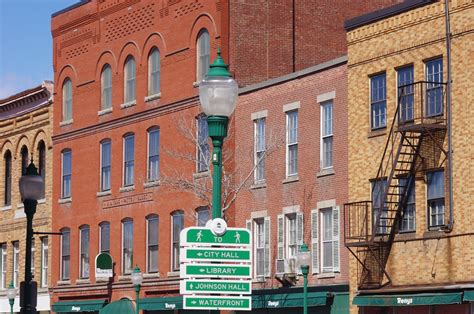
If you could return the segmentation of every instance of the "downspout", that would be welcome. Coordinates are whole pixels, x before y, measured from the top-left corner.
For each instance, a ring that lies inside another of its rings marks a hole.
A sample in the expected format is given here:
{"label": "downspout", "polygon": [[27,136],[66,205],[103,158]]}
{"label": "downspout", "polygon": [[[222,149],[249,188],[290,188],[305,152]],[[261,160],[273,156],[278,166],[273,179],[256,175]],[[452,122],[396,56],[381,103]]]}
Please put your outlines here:
{"label": "downspout", "polygon": [[447,115],[448,149],[448,165],[449,187],[449,223],[445,231],[446,232],[451,232],[453,229],[454,220],[453,207],[453,182],[452,159],[452,131],[451,88],[452,83],[451,72],[451,34],[450,30],[449,7],[449,0],[445,0],[445,16],[446,38],[446,46],[447,68],[447,86],[446,105]]}

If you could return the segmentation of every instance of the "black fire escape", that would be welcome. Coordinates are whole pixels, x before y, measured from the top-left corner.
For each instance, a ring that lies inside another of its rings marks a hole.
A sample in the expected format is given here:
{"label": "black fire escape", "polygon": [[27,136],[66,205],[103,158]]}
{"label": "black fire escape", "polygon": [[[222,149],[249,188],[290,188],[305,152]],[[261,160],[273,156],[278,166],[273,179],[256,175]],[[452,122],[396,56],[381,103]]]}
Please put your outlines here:
{"label": "black fire escape", "polygon": [[391,284],[391,279],[386,267],[395,236],[398,232],[404,211],[406,207],[411,191],[415,186],[414,181],[417,173],[431,167],[441,159],[444,164],[447,154],[444,145],[447,124],[445,107],[446,83],[422,81],[399,87],[397,108],[388,133],[385,148],[375,177],[372,182],[372,201],[364,201],[345,204],[345,245],[358,261],[357,276],[359,289],[376,289]]}

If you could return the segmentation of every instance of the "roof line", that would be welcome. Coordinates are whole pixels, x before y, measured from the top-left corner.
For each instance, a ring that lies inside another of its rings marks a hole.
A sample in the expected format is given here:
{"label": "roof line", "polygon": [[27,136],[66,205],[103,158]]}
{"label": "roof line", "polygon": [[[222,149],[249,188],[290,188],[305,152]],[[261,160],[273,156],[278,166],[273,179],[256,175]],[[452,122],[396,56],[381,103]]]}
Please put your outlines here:
{"label": "roof line", "polygon": [[65,13],[71,10],[83,5],[91,1],[92,0],[80,0],[80,1],[65,8],[53,13],[52,14],[51,16],[52,18],[64,13]]}

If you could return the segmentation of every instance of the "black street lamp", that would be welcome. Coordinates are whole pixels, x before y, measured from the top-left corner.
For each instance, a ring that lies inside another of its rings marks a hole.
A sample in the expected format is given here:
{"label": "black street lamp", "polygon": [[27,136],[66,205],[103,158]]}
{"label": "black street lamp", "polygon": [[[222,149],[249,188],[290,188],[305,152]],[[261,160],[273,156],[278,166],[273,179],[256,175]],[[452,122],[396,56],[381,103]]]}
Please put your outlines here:
{"label": "black street lamp", "polygon": [[32,159],[30,163],[26,169],[26,173],[20,178],[19,183],[20,194],[22,198],[27,221],[25,265],[25,279],[20,286],[20,305],[21,309],[20,313],[25,314],[36,314],[37,292],[37,282],[32,281],[31,264],[31,256],[33,229],[33,217],[36,211],[37,201],[42,198],[42,193],[44,186],[43,178],[39,175]]}

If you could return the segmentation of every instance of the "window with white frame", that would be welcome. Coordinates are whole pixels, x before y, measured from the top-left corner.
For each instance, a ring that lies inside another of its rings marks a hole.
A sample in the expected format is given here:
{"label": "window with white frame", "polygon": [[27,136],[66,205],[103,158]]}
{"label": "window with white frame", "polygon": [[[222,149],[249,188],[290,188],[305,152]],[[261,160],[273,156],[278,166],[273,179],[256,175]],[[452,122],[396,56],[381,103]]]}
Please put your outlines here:
{"label": "window with white frame", "polygon": [[101,184],[101,191],[109,191],[111,188],[111,141],[109,140],[103,140],[100,145],[101,149]]}
{"label": "window with white frame", "polygon": [[136,66],[135,59],[131,56],[129,56],[126,61],[125,66],[124,84],[125,88],[124,95],[125,93],[125,103],[128,103],[136,100]]}
{"label": "window with white frame", "polygon": [[101,86],[102,90],[101,97],[101,109],[103,110],[108,109],[112,107],[112,72],[111,68],[107,63],[103,68],[101,75]]}
{"label": "window with white frame", "polygon": [[298,175],[298,110],[293,110],[286,112],[286,177]]}
{"label": "window with white frame", "polygon": [[246,221],[247,229],[253,233],[253,262],[255,266],[254,269],[254,278],[265,277],[270,277],[271,268],[270,235],[270,217],[262,217]]}
{"label": "window with white frame", "polygon": [[438,170],[436,171],[432,171],[427,173],[427,199],[429,215],[429,228],[437,228],[443,226],[445,223],[445,202],[444,179],[444,170]]}
{"label": "window with white frame", "polygon": [[89,255],[90,229],[88,225],[85,225],[80,227],[80,277],[83,278],[89,278]]}
{"label": "window with white frame", "polygon": [[399,109],[399,122],[403,123],[406,122],[413,121],[414,117],[414,88],[413,84],[414,80],[414,70],[413,65],[409,65],[401,68],[397,70],[397,85],[398,89]]}
{"label": "window with white frame", "polygon": [[329,168],[333,166],[333,104],[332,100],[321,103],[321,169]]}
{"label": "window with white frame", "polygon": [[209,33],[206,29],[202,29],[199,33],[196,46],[197,50],[197,72],[196,81],[201,82],[206,76],[209,70],[210,62],[210,37]]}
{"label": "window with white frame", "polygon": [[339,245],[340,227],[339,206],[332,206],[311,210],[311,235],[312,273],[327,272],[340,272],[340,249]]}
{"label": "window with white frame", "polygon": [[152,273],[157,272],[158,270],[159,234],[159,219],[158,215],[151,214],[147,218],[147,272]]}
{"label": "window with white frame", "polygon": [[200,115],[197,120],[197,172],[204,172],[209,170],[210,150],[209,145],[207,116],[203,115]]}
{"label": "window with white frame", "polygon": [[370,102],[371,106],[370,110],[371,114],[371,129],[373,130],[386,127],[386,73],[377,75],[370,77]]}
{"label": "window with white frame", "polygon": [[133,267],[133,219],[127,218],[122,221],[122,274],[131,274]]}
{"label": "window with white frame", "polygon": [[99,237],[100,235],[99,247],[100,253],[109,253],[110,255],[110,223],[106,221],[105,222],[101,222],[99,225]]}
{"label": "window with white frame", "polygon": [[172,271],[176,271],[180,269],[180,248],[179,243],[180,245],[179,239],[181,230],[184,228],[184,213],[181,211],[177,211],[172,214]]}
{"label": "window with white frame", "polygon": [[159,173],[160,141],[160,130],[157,126],[148,130],[148,181],[151,182],[159,180]]}
{"label": "window with white frame", "polygon": [[265,118],[261,118],[254,120],[254,160],[255,170],[254,175],[255,183],[257,183],[265,181],[265,153],[266,149],[265,144],[266,146],[265,139],[265,122],[266,122]]}
{"label": "window with white frame", "polygon": [[43,237],[42,239],[41,237],[41,287],[47,287],[48,285],[48,269],[49,249],[48,239],[47,237]]}
{"label": "window with white frame", "polygon": [[[402,218],[400,223],[400,227],[399,232],[406,232],[415,231],[416,212],[415,195],[415,181],[413,178],[410,183],[410,187],[408,193],[406,201],[406,205],[402,209]],[[409,178],[399,178],[400,193],[401,195],[405,194],[405,190],[410,182]]]}
{"label": "window with white frame", "polygon": [[62,153],[62,186],[61,197],[63,198],[67,198],[71,197],[71,187],[72,165],[72,155],[71,150],[64,150]]}
{"label": "window with white frame", "polygon": [[443,114],[443,85],[441,84],[443,81],[443,62],[442,58],[438,58],[426,62],[425,64],[427,85],[426,86],[426,116],[437,116]]}
{"label": "window with white frame", "polygon": [[298,250],[297,241],[297,223],[296,214],[290,214],[285,216],[286,220],[287,240],[287,258],[296,257],[297,252]]}
{"label": "window with white frame", "polygon": [[72,105],[73,100],[72,95],[72,81],[68,78],[66,78],[63,84],[62,93],[63,110],[62,115],[62,121],[67,121],[72,120]]}
{"label": "window with white frame", "polygon": [[199,207],[196,211],[196,225],[199,226],[203,227],[207,225],[206,224],[210,219],[210,211],[209,207],[205,206],[201,206],[203,207]]}
{"label": "window with white frame", "polygon": [[1,274],[0,283],[0,289],[6,289],[7,285],[6,286],[7,277],[6,279],[7,273],[7,245],[6,243],[2,243],[1,245],[0,243],[0,255],[1,253],[0,260],[0,272],[1,270],[0,276]]}
{"label": "window with white frame", "polygon": [[134,134],[126,134],[123,139],[124,152],[123,159],[124,157],[123,174],[124,174],[123,183],[124,186],[132,186],[134,183]]}
{"label": "window with white frame", "polygon": [[12,279],[14,287],[18,287],[19,279],[19,251],[20,253],[19,245],[19,241],[14,241],[13,243],[12,241],[13,251],[13,274]]}
{"label": "window with white frame", "polygon": [[148,84],[148,94],[149,96],[159,94],[160,92],[160,53],[158,49],[159,48],[154,47],[151,51],[151,52],[148,59],[148,77],[149,75]]}
{"label": "window with white frame", "polygon": [[321,250],[322,270],[323,272],[332,271],[333,269],[333,233],[332,208],[327,208],[325,209],[321,209]]}
{"label": "window with white frame", "polygon": [[70,276],[70,230],[69,228],[65,228],[60,232],[62,233],[61,238],[61,280],[69,280]]}

